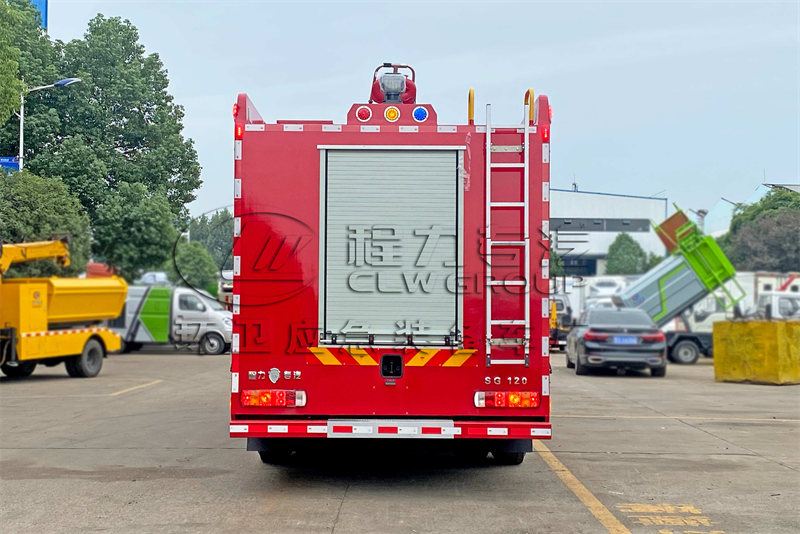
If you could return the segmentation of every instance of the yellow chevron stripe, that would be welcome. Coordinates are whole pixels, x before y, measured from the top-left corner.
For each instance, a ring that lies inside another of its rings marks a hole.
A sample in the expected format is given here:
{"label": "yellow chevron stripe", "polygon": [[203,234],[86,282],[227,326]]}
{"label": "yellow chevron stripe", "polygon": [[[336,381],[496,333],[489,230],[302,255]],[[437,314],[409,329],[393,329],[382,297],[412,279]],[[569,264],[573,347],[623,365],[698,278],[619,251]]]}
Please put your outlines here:
{"label": "yellow chevron stripe", "polygon": [[459,367],[463,365],[476,351],[474,350],[457,350],[443,365],[443,367]]}
{"label": "yellow chevron stripe", "polygon": [[405,365],[408,366],[424,366],[429,361],[437,354],[439,349],[420,349],[418,353]]}
{"label": "yellow chevron stripe", "polygon": [[378,364],[364,349],[357,347],[347,347],[346,349],[351,356],[362,366],[377,366]]}
{"label": "yellow chevron stripe", "polygon": [[315,355],[320,361],[324,365],[342,365],[342,363],[336,358],[333,355],[328,349],[320,347],[310,347],[309,349],[311,353]]}

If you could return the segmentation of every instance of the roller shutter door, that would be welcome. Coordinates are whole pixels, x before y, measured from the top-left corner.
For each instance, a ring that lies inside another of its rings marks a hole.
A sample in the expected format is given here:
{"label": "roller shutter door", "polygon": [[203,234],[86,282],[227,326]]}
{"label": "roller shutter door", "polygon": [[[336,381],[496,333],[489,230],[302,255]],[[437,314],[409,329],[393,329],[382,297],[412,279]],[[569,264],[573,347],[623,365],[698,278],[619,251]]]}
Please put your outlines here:
{"label": "roller shutter door", "polygon": [[457,320],[457,247],[458,151],[410,150],[327,150],[324,172],[324,253],[322,273],[324,277],[323,316],[324,329],[343,341],[356,342],[373,334],[377,342],[404,341],[410,333],[417,343],[441,343],[444,336],[453,335]]}

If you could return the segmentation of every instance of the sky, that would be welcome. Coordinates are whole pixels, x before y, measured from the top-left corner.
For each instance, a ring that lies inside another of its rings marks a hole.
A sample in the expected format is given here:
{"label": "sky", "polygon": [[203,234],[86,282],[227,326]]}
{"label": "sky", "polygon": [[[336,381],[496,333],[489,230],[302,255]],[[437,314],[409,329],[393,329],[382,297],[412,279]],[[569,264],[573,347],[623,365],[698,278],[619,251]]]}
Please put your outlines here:
{"label": "sky", "polygon": [[466,124],[468,89],[475,87],[477,124],[482,121],[484,105],[491,102],[493,123],[519,123],[526,88],[548,95],[554,113],[551,131],[551,187],[569,189],[574,180],[582,191],[665,197],[683,208],[709,208],[722,197],[742,202],[762,183],[800,183],[800,2],[660,2],[370,3],[131,1],[85,2],[50,0],[49,34],[64,41],[82,37],[89,19],[98,13],[129,19],[138,29],[147,53],[158,53],[169,73],[170,91],[185,110],[184,135],[194,140],[202,170],[203,184],[189,208],[194,216],[232,204],[233,150],[231,109],[238,93],[247,92],[264,119],[330,119],[342,124],[352,103],[366,101],[373,71],[382,62],[407,63],[417,69],[418,103],[432,103],[442,124]]}

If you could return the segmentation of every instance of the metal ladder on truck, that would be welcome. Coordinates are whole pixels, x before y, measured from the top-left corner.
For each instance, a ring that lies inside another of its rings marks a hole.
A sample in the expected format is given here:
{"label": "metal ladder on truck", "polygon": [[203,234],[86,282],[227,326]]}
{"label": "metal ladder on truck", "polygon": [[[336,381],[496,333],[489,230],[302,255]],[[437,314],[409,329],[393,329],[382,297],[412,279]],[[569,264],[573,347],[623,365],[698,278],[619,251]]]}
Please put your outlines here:
{"label": "metal ladder on truck", "polygon": [[[523,125],[507,126],[491,126],[491,104],[486,104],[486,198],[485,202],[486,230],[486,281],[486,366],[497,365],[530,365],[530,334],[531,330],[530,301],[530,286],[531,282],[529,217],[530,163],[529,150],[530,134],[536,130],[530,127],[530,108],[533,104],[533,98],[524,105]],[[492,256],[493,250],[502,247],[521,247],[524,251],[524,277],[523,281],[499,280],[492,280]],[[493,286],[523,286],[525,294],[524,305],[524,317],[517,319],[497,319],[492,316],[492,306]],[[494,169],[520,169],[523,174],[523,202],[496,202],[492,200],[492,182]],[[524,227],[520,233],[522,241],[510,241],[492,240],[492,209],[507,208],[522,209],[523,213]],[[502,129],[504,134],[515,133],[523,135],[521,145],[492,145],[492,133]],[[511,359],[492,359],[492,347],[522,347],[524,357]],[[523,327],[523,338],[492,338],[492,326]],[[492,161],[492,153],[520,152],[523,154],[523,163],[501,163]]]}

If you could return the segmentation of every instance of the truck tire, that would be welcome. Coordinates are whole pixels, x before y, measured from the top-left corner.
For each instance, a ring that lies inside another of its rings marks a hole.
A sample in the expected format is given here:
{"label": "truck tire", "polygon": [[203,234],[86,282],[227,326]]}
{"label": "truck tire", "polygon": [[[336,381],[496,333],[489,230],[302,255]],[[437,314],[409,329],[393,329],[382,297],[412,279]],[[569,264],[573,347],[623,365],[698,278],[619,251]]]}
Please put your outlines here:
{"label": "truck tire", "polygon": [[66,360],[65,365],[69,376],[79,378],[83,378],[94,377],[98,375],[102,367],[105,354],[105,350],[102,344],[96,339],[89,339],[85,345],[82,354]]}
{"label": "truck tire", "polygon": [[700,353],[700,349],[694,341],[688,340],[683,340],[673,346],[670,352],[672,359],[675,363],[686,365],[695,364],[699,357]]}
{"label": "truck tire", "polygon": [[37,365],[35,362],[22,362],[13,367],[6,364],[3,364],[0,368],[5,375],[10,378],[22,378],[30,376],[34,371]]}
{"label": "truck tire", "polygon": [[654,377],[665,377],[666,375],[667,367],[665,364],[665,366],[658,368],[651,368],[651,375]]}
{"label": "truck tire", "polygon": [[496,462],[501,465],[520,465],[524,460],[526,453],[524,452],[493,452],[492,454]]}
{"label": "truck tire", "polygon": [[208,333],[203,338],[200,344],[201,352],[206,354],[215,355],[222,354],[225,349],[225,344],[223,339],[219,334],[213,333]]}

